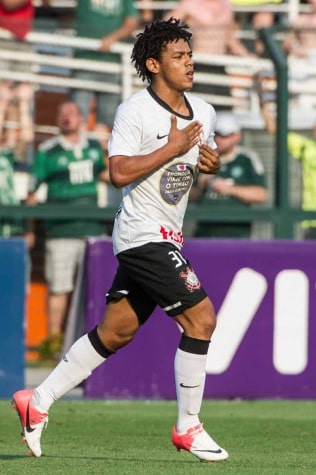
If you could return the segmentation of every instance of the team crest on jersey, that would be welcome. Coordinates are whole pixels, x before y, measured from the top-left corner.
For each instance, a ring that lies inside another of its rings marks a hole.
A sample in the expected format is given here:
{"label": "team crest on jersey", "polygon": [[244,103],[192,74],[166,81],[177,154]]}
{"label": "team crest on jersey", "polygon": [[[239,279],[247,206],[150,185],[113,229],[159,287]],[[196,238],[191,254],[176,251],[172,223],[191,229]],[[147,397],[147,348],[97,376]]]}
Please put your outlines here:
{"label": "team crest on jersey", "polygon": [[186,288],[191,292],[200,288],[201,286],[200,282],[197,277],[195,273],[190,267],[186,267],[186,270],[181,272],[180,275],[181,278],[184,279]]}

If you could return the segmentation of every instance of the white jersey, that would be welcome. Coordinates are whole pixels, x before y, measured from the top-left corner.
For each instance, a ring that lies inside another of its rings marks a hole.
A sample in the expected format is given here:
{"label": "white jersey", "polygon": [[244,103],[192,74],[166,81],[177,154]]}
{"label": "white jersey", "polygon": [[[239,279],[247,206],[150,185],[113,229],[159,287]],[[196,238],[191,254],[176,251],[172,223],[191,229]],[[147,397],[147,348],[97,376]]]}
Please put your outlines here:
{"label": "white jersey", "polygon": [[[183,243],[182,227],[189,194],[197,169],[199,149],[197,145],[186,153],[169,161],[147,176],[122,188],[123,199],[116,215],[113,232],[114,254],[152,242],[171,242],[180,248]],[[208,144],[213,148],[217,148],[214,139],[214,130],[216,118],[214,108],[203,100],[190,94],[185,94],[186,101],[190,112],[190,116],[183,116],[176,113],[165,103],[156,96],[151,89],[148,88],[134,94],[120,105],[117,111],[109,146],[109,157],[117,155],[133,156],[149,154],[167,143],[171,122],[171,114],[177,115],[177,128],[182,129],[193,121],[197,120],[203,124],[203,134],[201,141]]]}

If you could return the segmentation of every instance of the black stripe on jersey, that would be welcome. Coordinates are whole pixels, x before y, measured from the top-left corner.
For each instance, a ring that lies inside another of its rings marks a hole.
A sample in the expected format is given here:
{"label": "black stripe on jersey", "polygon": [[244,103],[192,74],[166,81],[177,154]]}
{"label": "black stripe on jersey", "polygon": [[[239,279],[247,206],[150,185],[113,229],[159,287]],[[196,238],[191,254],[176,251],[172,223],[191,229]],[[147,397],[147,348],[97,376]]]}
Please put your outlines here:
{"label": "black stripe on jersey", "polygon": [[190,114],[185,116],[176,112],[166,103],[160,98],[155,93],[152,89],[151,86],[148,86],[147,90],[154,100],[157,102],[164,108],[173,114],[177,116],[186,120],[192,120],[193,118],[193,111],[191,106],[186,96],[184,94],[184,99]]}

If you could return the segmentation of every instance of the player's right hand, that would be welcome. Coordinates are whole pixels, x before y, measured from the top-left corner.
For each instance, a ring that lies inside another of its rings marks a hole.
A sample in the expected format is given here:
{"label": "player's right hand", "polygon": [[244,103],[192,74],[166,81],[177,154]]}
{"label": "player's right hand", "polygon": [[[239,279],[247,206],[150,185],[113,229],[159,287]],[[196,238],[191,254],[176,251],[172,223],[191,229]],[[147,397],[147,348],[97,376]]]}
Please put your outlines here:
{"label": "player's right hand", "polygon": [[182,155],[189,151],[192,147],[196,146],[200,143],[200,139],[202,132],[202,125],[199,121],[195,121],[191,123],[183,129],[177,129],[177,119],[175,115],[171,115],[171,125],[168,137],[168,143],[172,144],[176,149],[176,155]]}

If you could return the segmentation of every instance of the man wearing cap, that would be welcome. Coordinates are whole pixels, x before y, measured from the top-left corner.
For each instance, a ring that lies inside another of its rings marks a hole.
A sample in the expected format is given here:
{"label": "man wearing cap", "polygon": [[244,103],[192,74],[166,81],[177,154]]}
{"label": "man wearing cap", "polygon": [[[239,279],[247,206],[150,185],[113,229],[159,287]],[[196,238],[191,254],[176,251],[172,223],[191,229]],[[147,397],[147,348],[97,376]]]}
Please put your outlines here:
{"label": "man wearing cap", "polygon": [[[213,209],[245,209],[253,204],[265,203],[267,196],[267,191],[265,185],[265,176],[263,166],[258,154],[254,151],[243,147],[239,145],[242,138],[241,130],[235,116],[229,112],[220,112],[217,116],[217,124],[215,130],[215,138],[221,162],[221,168],[216,176],[199,175],[195,185],[190,192],[190,201],[208,207],[211,215]],[[224,222],[198,221],[194,235],[198,237],[210,237],[219,238],[223,237],[236,238],[251,238],[251,222]]]}

